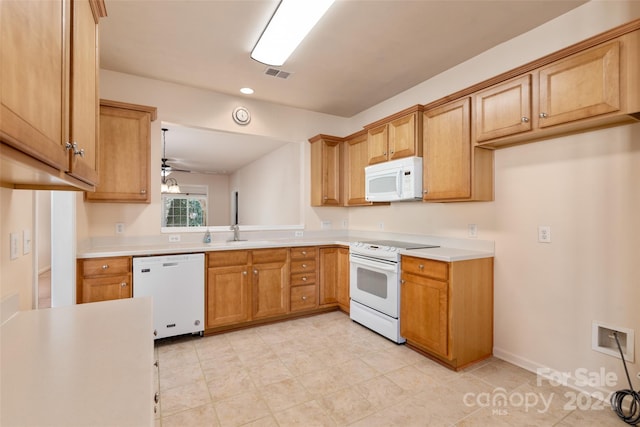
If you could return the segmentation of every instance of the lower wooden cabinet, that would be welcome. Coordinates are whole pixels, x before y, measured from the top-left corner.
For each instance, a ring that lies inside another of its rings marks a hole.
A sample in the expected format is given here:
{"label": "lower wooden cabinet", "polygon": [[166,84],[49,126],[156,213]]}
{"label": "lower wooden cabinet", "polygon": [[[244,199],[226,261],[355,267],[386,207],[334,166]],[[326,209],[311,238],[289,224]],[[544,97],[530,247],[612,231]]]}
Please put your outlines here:
{"label": "lower wooden cabinet", "polygon": [[250,282],[249,277],[249,251],[222,251],[218,252],[208,252],[207,257],[206,292],[206,328],[210,328],[244,322],[250,320],[251,316]]}
{"label": "lower wooden cabinet", "polygon": [[334,247],[326,247],[320,248],[319,261],[320,259],[320,277],[319,302],[320,306],[333,304],[337,304],[343,311],[349,312],[349,249],[336,246]]}
{"label": "lower wooden cabinet", "polygon": [[291,249],[290,254],[291,258],[290,275],[290,308],[291,312],[295,312],[316,309],[318,306],[318,279],[317,281],[318,249],[315,247],[297,247]]}
{"label": "lower wooden cabinet", "polygon": [[132,297],[132,257],[128,256],[116,257],[85,259],[81,259],[77,261],[77,267],[76,302],[77,304],[119,299]]}
{"label": "lower wooden cabinet", "polygon": [[402,256],[401,307],[400,320],[401,333],[406,339],[408,345],[456,370],[475,362],[491,356],[493,345],[493,258],[486,258],[453,262],[444,262],[406,256]]}
{"label": "lower wooden cabinet", "polygon": [[252,314],[254,319],[286,314],[289,310],[289,248],[283,248],[281,249],[264,249],[251,251],[252,259],[252,276],[253,308]]}

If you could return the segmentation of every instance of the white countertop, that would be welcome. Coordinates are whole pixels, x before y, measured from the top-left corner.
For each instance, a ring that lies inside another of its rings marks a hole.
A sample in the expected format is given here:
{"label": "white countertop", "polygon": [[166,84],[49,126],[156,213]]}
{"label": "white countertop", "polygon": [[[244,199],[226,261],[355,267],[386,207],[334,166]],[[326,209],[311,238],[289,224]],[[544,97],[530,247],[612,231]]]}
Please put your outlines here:
{"label": "white countertop", "polygon": [[0,374],[1,392],[0,426],[152,426],[154,422],[153,409],[154,388],[152,304],[151,298],[132,298],[124,300],[111,301],[48,309],[19,312],[0,327],[1,370]]}
{"label": "white countertop", "polygon": [[[116,245],[95,247],[81,251],[77,254],[77,258],[93,258],[119,256],[138,256],[172,254],[248,249],[257,249],[281,247],[336,245],[348,246],[350,242],[361,240],[363,238],[351,237],[316,237],[310,238],[250,240],[238,242],[216,241],[208,244],[196,242],[188,243],[174,243],[127,245]],[[401,251],[402,255],[407,255],[449,262],[480,258],[493,257],[494,251],[465,249],[447,246],[442,246],[438,248],[410,250]],[[434,244],[443,244],[440,242],[428,242]]]}

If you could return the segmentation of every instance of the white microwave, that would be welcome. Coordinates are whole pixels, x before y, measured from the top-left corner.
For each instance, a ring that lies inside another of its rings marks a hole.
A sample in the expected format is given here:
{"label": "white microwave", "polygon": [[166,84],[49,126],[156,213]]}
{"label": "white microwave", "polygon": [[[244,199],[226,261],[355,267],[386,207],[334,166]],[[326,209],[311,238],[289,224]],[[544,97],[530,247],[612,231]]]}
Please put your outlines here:
{"label": "white microwave", "polygon": [[367,201],[372,202],[384,202],[418,200],[422,200],[422,172],[423,170],[422,157],[409,157],[381,163],[365,167],[365,196]]}

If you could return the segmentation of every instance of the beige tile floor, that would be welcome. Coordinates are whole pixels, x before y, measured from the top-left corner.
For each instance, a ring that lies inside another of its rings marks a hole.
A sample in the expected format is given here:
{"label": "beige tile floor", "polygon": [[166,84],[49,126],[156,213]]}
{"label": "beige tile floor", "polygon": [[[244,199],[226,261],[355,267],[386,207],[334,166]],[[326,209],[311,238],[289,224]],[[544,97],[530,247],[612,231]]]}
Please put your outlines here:
{"label": "beige tile floor", "polygon": [[356,426],[360,427],[399,426],[625,426],[607,407],[595,400],[587,406],[583,397],[580,404],[588,410],[571,410],[572,401],[564,395],[572,390],[549,384],[539,385],[535,374],[495,358],[477,364],[461,372],[453,372],[401,345],[397,345],[353,322],[342,311],[325,314],[207,337],[182,337],[156,342],[156,352],[160,363],[157,381],[161,392],[156,426]]}

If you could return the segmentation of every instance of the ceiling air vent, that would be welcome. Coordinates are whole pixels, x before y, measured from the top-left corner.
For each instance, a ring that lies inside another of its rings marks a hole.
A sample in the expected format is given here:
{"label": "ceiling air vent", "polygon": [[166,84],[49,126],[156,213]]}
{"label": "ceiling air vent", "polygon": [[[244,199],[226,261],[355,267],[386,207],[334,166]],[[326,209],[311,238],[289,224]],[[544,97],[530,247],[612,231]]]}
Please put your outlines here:
{"label": "ceiling air vent", "polygon": [[267,69],[266,67],[264,74],[274,77],[282,78],[283,79],[287,79],[292,73],[270,67],[268,67]]}

